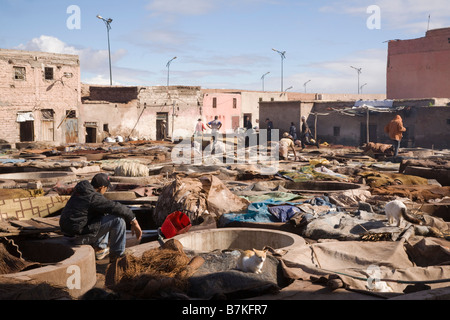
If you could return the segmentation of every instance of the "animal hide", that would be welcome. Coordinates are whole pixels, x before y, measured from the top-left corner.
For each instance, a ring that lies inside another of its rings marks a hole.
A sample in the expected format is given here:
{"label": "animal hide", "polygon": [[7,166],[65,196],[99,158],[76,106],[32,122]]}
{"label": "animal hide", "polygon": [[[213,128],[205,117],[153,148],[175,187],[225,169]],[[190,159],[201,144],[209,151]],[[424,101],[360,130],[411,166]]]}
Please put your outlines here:
{"label": "animal hide", "polygon": [[122,164],[121,164],[115,168],[114,173],[115,176],[136,177],[145,177],[149,176],[149,169],[147,166],[137,162],[127,162]]}
{"label": "animal hide", "polygon": [[200,216],[210,214],[214,216],[219,216],[225,213],[234,212],[241,212],[245,210],[249,204],[247,200],[235,195],[223,184],[221,180],[211,174],[200,178],[182,178],[178,177],[170,184],[163,188],[156,205],[156,212],[155,221],[157,225],[161,226],[168,215],[176,211],[182,211],[187,212],[192,224],[196,224],[196,219]]}

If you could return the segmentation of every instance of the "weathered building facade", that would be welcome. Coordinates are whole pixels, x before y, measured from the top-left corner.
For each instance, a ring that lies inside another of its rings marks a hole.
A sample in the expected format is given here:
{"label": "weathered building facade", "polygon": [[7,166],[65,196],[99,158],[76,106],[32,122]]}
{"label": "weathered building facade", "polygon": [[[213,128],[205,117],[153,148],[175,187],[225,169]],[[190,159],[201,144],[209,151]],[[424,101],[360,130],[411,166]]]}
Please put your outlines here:
{"label": "weathered building facade", "polygon": [[432,98],[450,98],[450,28],[442,28],[428,31],[425,37],[408,40],[398,40],[390,41],[388,45],[387,78],[387,99],[409,99]]}
{"label": "weathered building facade", "polygon": [[259,117],[259,103],[265,101],[287,101],[289,96],[286,92],[281,93],[277,92],[235,90],[223,89],[202,89],[204,96],[204,121],[208,122],[213,120],[216,115],[223,124],[221,131],[222,133],[233,132],[238,128],[243,128],[245,119],[247,116],[254,126],[259,127],[260,120]]}
{"label": "weathered building facade", "polygon": [[[392,143],[384,130],[385,125],[398,113],[403,119],[403,123],[407,130],[403,136],[401,147],[417,147],[441,149],[450,148],[450,109],[448,105],[450,99],[411,99],[409,100],[393,100],[391,107],[379,111],[373,110],[368,113],[363,106],[358,113],[353,108],[356,104],[356,100],[342,101],[299,101],[277,102],[265,102],[260,104],[260,118],[270,118],[273,122],[275,129],[279,129],[281,134],[289,131],[290,122],[293,121],[297,127],[297,131],[300,131],[300,116],[306,116],[308,124],[313,134],[316,134],[319,141],[334,144],[353,146],[360,146],[368,141],[379,143]],[[265,123],[260,128],[266,128]]]}
{"label": "weathered building facade", "polygon": [[85,132],[84,141],[89,143],[100,142],[108,136],[114,137],[133,138],[151,140],[162,140],[164,136],[160,133],[164,121],[165,124],[165,137],[176,137],[192,135],[198,118],[202,116],[203,97],[199,87],[171,86],[138,87],[96,86],[83,84],[83,96],[80,112]]}
{"label": "weathered building facade", "polygon": [[51,144],[77,143],[79,127],[78,121],[81,98],[80,75],[80,64],[78,56],[72,55],[0,49],[0,121],[2,125],[0,131],[0,139],[12,145],[23,142],[41,141]]}

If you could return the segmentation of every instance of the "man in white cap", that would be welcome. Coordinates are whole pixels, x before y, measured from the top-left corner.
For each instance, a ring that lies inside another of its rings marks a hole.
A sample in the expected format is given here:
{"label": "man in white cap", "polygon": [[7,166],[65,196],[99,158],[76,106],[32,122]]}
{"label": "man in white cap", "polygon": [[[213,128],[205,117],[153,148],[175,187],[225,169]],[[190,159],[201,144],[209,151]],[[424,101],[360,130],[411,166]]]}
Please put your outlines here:
{"label": "man in white cap", "polygon": [[279,155],[281,160],[288,160],[288,152],[290,147],[293,152],[294,154],[294,161],[296,161],[297,157],[295,149],[295,145],[289,133],[285,132],[282,138],[279,143]]}

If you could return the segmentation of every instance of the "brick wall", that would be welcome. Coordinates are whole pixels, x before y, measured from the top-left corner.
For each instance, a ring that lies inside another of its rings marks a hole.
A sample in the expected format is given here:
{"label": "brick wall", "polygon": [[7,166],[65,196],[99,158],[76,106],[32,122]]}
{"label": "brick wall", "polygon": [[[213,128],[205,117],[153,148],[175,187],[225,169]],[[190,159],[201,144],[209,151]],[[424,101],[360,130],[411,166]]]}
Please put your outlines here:
{"label": "brick wall", "polygon": [[390,41],[388,47],[387,80],[387,99],[409,99],[432,98],[450,98],[450,58],[450,28],[446,28],[428,31],[425,37],[409,40]]}
{"label": "brick wall", "polygon": [[82,125],[86,123],[95,123],[97,130],[97,142],[101,142],[106,134],[103,129],[107,123],[111,136],[135,137],[140,139],[155,140],[157,131],[156,126],[159,114],[165,116],[167,120],[167,135],[172,137],[172,129],[175,135],[192,135],[197,120],[201,114],[203,103],[203,97],[199,87],[177,86],[172,86],[168,88],[164,86],[144,87],[104,87],[83,85],[83,103],[80,109]]}
{"label": "brick wall", "polygon": [[[37,52],[32,52],[16,50],[8,50],[0,49],[0,121],[2,125],[0,132],[0,138],[12,144],[20,142],[20,124],[17,120],[17,113],[22,112],[32,112],[34,119],[32,137],[35,141],[42,141],[46,136],[48,140],[48,133],[42,130],[50,130],[42,124],[43,119],[42,110],[49,109],[54,111],[53,124],[53,133],[49,143],[60,144],[65,142],[65,128],[62,124],[58,129],[57,127],[64,119],[67,110],[73,109],[77,111],[80,103],[80,67],[78,56]],[[46,80],[46,68],[51,68],[53,72],[53,77],[47,72]],[[19,77],[16,76],[16,69],[20,69]]]}

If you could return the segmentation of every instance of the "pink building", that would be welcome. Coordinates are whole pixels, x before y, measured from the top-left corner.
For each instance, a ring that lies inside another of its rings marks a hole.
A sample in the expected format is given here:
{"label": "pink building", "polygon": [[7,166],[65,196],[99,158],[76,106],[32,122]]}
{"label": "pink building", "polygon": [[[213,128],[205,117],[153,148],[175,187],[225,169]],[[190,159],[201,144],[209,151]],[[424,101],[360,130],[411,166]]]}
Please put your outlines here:
{"label": "pink building", "polygon": [[450,28],[445,28],[428,31],[425,37],[409,40],[400,40],[390,41],[388,47],[387,76],[387,99],[436,98],[450,98]]}
{"label": "pink building", "polygon": [[222,122],[222,127],[220,131],[222,134],[232,132],[239,127],[243,127],[243,119],[241,119],[241,93],[205,93],[203,99],[203,110],[202,119],[205,124],[213,120],[218,115],[218,120]]}

